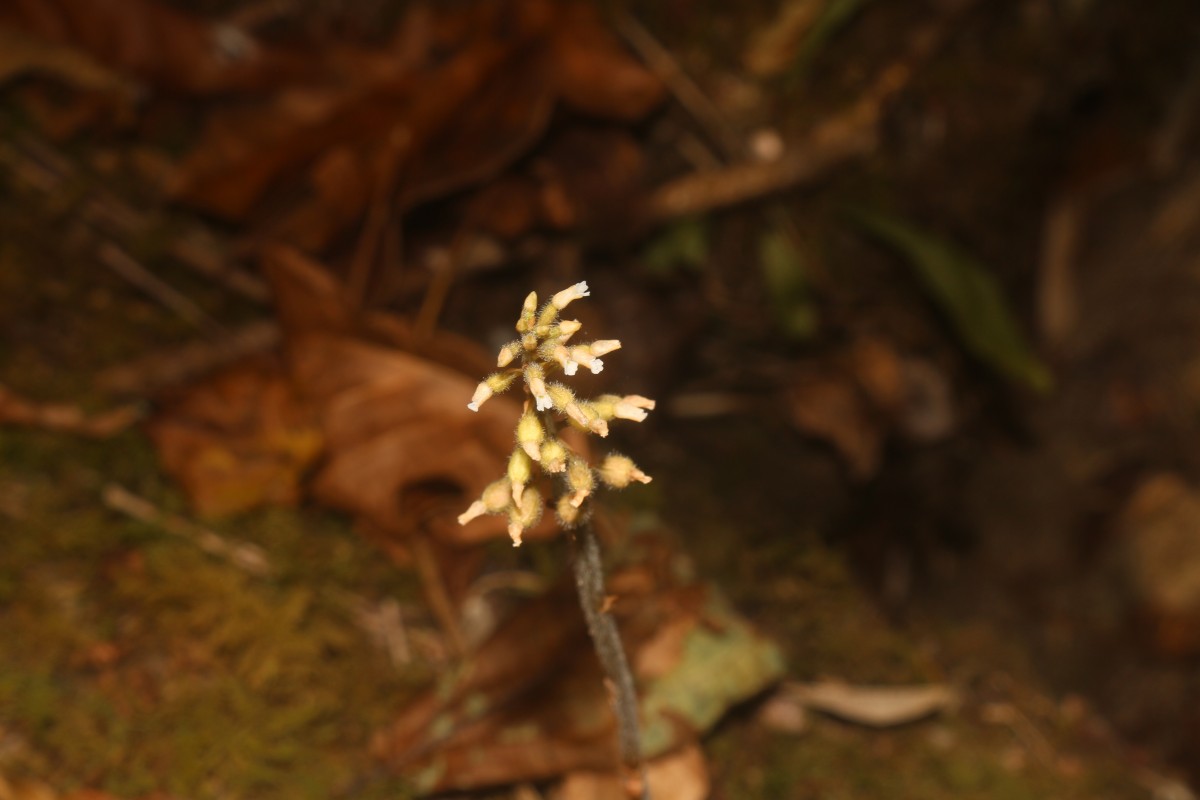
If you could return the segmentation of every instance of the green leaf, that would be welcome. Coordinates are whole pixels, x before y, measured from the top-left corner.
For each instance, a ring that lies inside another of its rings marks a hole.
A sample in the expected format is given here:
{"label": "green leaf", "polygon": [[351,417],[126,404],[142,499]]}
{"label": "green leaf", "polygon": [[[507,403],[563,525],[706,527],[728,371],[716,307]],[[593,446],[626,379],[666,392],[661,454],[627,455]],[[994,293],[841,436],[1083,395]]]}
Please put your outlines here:
{"label": "green leaf", "polygon": [[851,214],[852,220],[864,231],[901,255],[909,262],[931,297],[949,319],[965,347],[976,356],[1006,376],[1041,391],[1051,388],[1051,377],[1047,368],[1032,352],[1009,310],[1002,291],[991,273],[967,254],[933,236],[887,216],[858,211]]}
{"label": "green leaf", "polygon": [[816,331],[819,320],[806,269],[804,256],[785,232],[776,228],[765,232],[759,241],[759,259],[775,319],[784,335],[790,338],[801,340],[810,339]]}
{"label": "green leaf", "polygon": [[708,233],[705,222],[700,218],[685,218],[668,227],[647,244],[641,255],[642,264],[649,274],[659,277],[667,277],[683,270],[699,273],[708,261],[709,253]]}

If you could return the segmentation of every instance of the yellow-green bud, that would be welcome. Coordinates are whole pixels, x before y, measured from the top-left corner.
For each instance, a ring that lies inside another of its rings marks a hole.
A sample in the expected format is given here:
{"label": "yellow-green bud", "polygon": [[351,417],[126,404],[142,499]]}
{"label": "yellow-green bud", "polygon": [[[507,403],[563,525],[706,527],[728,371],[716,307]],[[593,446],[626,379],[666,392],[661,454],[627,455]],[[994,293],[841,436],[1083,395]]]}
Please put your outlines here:
{"label": "yellow-green bud", "polygon": [[513,541],[513,547],[520,546],[523,532],[534,525],[539,519],[544,507],[544,502],[539,492],[535,490],[524,492],[521,502],[509,508],[509,520],[508,531]]}
{"label": "yellow-green bud", "polygon": [[502,368],[508,366],[515,358],[520,351],[521,345],[521,341],[513,341],[504,345],[499,352],[497,362],[497,367]]}
{"label": "yellow-green bud", "polygon": [[578,508],[592,491],[594,487],[594,477],[591,468],[582,458],[571,458],[568,464],[566,475],[568,485],[572,491],[569,500],[570,504]]}
{"label": "yellow-green bud", "polygon": [[607,485],[614,488],[624,488],[635,480],[642,483],[649,483],[651,478],[639,469],[632,460],[625,456],[617,454],[610,454],[604,460],[597,471],[601,480]]}
{"label": "yellow-green bud", "polygon": [[532,476],[532,462],[527,453],[522,449],[515,449],[510,457],[506,475],[512,485],[514,501],[519,502],[520,487],[523,488],[530,480]]}
{"label": "yellow-green bud", "polygon": [[516,325],[517,332],[524,333],[532,329],[537,308],[537,296],[536,292],[530,292],[525,299],[521,314]]}
{"label": "yellow-green bud", "polygon": [[546,336],[549,332],[550,327],[557,321],[559,309],[551,302],[543,308],[537,320],[537,329],[540,336]]}
{"label": "yellow-green bud", "polygon": [[578,507],[571,504],[569,495],[563,495],[558,500],[556,504],[556,515],[559,522],[562,527],[568,529],[575,527],[581,521],[584,515],[582,510]]}
{"label": "yellow-green bud", "polygon": [[516,433],[518,442],[531,459],[540,461],[540,446],[545,438],[545,431],[541,423],[535,414],[527,411],[519,420]]}
{"label": "yellow-green bud", "polygon": [[505,509],[511,501],[511,484],[507,478],[503,478],[489,484],[482,493],[481,498],[482,503],[489,513],[497,513]]}
{"label": "yellow-green bud", "polygon": [[567,458],[569,454],[568,448],[559,439],[548,439],[542,443],[540,450],[540,461],[544,470],[552,473],[563,472],[566,468]]}
{"label": "yellow-green bud", "polygon": [[565,411],[567,407],[574,403],[575,399],[575,395],[571,389],[563,384],[559,383],[551,383],[546,388],[546,392],[553,407],[560,411]]}

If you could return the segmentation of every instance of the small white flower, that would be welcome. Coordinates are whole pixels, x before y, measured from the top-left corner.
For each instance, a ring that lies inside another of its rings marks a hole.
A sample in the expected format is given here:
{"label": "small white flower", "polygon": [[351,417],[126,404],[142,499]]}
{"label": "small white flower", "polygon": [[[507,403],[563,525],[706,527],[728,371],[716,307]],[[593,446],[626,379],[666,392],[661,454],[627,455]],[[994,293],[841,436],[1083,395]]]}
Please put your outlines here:
{"label": "small white flower", "polygon": [[565,308],[569,303],[575,300],[590,296],[590,291],[586,282],[580,282],[570,287],[555,294],[551,301],[551,305],[559,309]]}

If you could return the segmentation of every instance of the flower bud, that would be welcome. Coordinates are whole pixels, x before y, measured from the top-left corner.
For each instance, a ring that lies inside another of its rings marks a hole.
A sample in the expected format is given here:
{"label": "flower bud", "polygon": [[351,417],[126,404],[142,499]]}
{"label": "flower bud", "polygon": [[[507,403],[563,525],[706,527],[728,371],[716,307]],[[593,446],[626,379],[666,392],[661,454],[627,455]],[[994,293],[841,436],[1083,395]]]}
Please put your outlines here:
{"label": "flower bud", "polygon": [[530,391],[535,398],[537,411],[547,410],[553,406],[553,402],[548,394],[544,379],[544,370],[539,364],[528,364],[524,369],[525,380],[529,387]]}
{"label": "flower bud", "polygon": [[549,335],[551,328],[557,320],[560,309],[551,302],[543,308],[537,320],[537,329],[539,336],[545,337]]}
{"label": "flower bud", "polygon": [[472,503],[468,509],[458,517],[459,524],[464,525],[478,517],[490,513],[498,513],[506,509],[511,504],[511,487],[508,479],[500,479],[489,484],[483,491],[480,498]]}
{"label": "flower bud", "polygon": [[566,405],[563,410],[570,420],[586,431],[597,434],[607,438],[608,432],[607,422],[601,418],[592,403],[585,401],[574,401]]}
{"label": "flower bud", "polygon": [[499,352],[497,362],[497,367],[502,368],[508,366],[520,352],[522,345],[520,341],[513,341],[504,345]]}
{"label": "flower bud", "polygon": [[[593,374],[598,374],[603,368],[603,363],[600,359],[595,357],[588,346],[576,346],[569,349],[569,358],[574,361],[587,367],[591,370]],[[573,371],[567,374],[574,374]]]}
{"label": "flower bud", "polygon": [[539,348],[538,355],[544,361],[555,361],[560,365],[567,376],[572,376],[576,374],[579,365],[571,359],[569,351],[562,345],[557,342],[552,340],[544,344]]}
{"label": "flower bud", "polygon": [[575,300],[590,296],[590,291],[586,282],[579,282],[570,287],[555,294],[551,299],[550,304],[557,309],[561,310]]}
{"label": "flower bud", "polygon": [[547,393],[553,407],[563,412],[570,405],[575,402],[575,396],[572,390],[568,387],[560,383],[552,383],[547,388]]}
{"label": "flower bud", "polygon": [[525,299],[521,314],[516,325],[517,332],[524,333],[532,329],[534,325],[534,319],[537,308],[537,296],[536,292],[530,292]]}
{"label": "flower bud", "polygon": [[594,402],[601,417],[607,419],[617,418],[640,422],[645,420],[647,416],[647,411],[655,408],[655,401],[638,395],[631,395],[623,397],[612,395],[603,395],[592,402]]}
{"label": "flower bud", "polygon": [[542,443],[540,450],[540,460],[543,470],[552,473],[565,472],[569,450],[559,439],[548,439]]}
{"label": "flower bud", "polygon": [[523,449],[515,449],[510,457],[506,475],[511,484],[511,495],[514,503],[520,506],[524,489],[532,477],[532,461]]}
{"label": "flower bud", "polygon": [[563,320],[558,323],[555,337],[564,342],[581,329],[582,323],[578,320]]}
{"label": "flower bud", "polygon": [[468,404],[468,408],[477,412],[482,404],[493,395],[506,391],[514,381],[517,373],[516,371],[493,373],[477,386],[471,402]]}
{"label": "flower bud", "polygon": [[594,356],[601,356],[621,348],[622,346],[620,340],[598,340],[587,345],[589,352]]}
{"label": "flower bud", "polygon": [[561,526],[566,529],[574,528],[582,521],[584,514],[582,509],[571,504],[569,495],[563,495],[558,500],[556,504],[556,516]]}
{"label": "flower bud", "polygon": [[572,458],[568,463],[566,476],[568,485],[572,492],[569,498],[569,503],[577,509],[591,493],[594,488],[594,477],[591,468],[582,458]]}
{"label": "flower bud", "polygon": [[519,420],[516,433],[518,443],[534,462],[540,460],[540,446],[545,438],[545,431],[538,417],[527,410]]}
{"label": "flower bud", "polygon": [[507,478],[501,478],[488,485],[482,493],[481,500],[489,513],[497,513],[505,509],[511,500],[511,486]]}
{"label": "flower bud", "polygon": [[544,507],[544,502],[539,492],[533,490],[524,492],[521,502],[510,508],[508,531],[515,547],[521,545],[523,532],[534,525],[539,519]]}
{"label": "flower bud", "polygon": [[625,456],[617,454],[609,454],[597,470],[600,479],[607,485],[613,488],[624,488],[634,481],[649,483],[651,478],[639,469],[632,460]]}

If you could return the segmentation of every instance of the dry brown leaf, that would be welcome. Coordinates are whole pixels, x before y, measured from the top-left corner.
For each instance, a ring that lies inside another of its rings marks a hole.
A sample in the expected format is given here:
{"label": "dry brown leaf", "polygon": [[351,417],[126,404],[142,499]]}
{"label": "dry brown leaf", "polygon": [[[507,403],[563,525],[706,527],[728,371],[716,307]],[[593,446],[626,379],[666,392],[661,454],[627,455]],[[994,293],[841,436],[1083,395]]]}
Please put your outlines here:
{"label": "dry brown leaf", "polygon": [[[269,251],[263,265],[277,293],[292,382],[318,411],[325,444],[325,460],[312,485],[317,500],[367,519],[377,530],[404,533],[421,526],[449,542],[470,543],[502,534],[505,520],[489,515],[462,527],[455,520],[461,506],[504,472],[520,407],[511,397],[497,397],[474,414],[466,405],[478,380],[492,365],[477,347],[454,337],[435,338],[420,356],[397,348],[413,338],[402,321],[376,314],[357,320],[339,287],[328,274],[294,250],[279,247]],[[471,377],[447,365],[464,363]],[[547,525],[530,532],[546,536],[553,529]]]}
{"label": "dry brown leaf", "polygon": [[553,29],[552,52],[552,66],[561,98],[568,105],[584,113],[602,118],[632,122],[643,118],[662,102],[666,89],[655,75],[630,55],[602,22],[595,6],[589,3],[572,2],[563,4]]}
{"label": "dry brown leaf", "polygon": [[321,81],[280,94],[268,107],[221,114],[209,123],[200,141],[180,166],[171,190],[178,199],[229,219],[244,220],[258,209],[269,193],[287,198],[267,226],[277,237],[311,251],[323,249],[348,230],[370,204],[388,203],[393,214],[493,177],[530,149],[545,130],[555,101],[560,98],[591,114],[624,120],[640,118],[663,98],[660,82],[623,52],[588,4],[551,3],[546,0],[483,0],[473,3],[409,14],[394,37],[397,49],[393,55],[342,49]]}
{"label": "dry brown leaf", "polygon": [[[404,711],[391,726],[376,735],[373,751],[396,768],[412,775],[420,792],[441,792],[547,778],[579,770],[600,772],[617,764],[615,724],[599,665],[590,646],[572,583],[564,579],[543,596],[514,611],[473,655],[458,675],[450,676]],[[638,560],[614,572],[607,587],[617,597],[614,610],[626,646],[635,661],[659,630],[685,625],[687,641],[674,651],[674,660],[652,676],[639,675],[643,749],[651,759],[694,742],[728,706],[755,693],[777,678],[783,667],[776,650],[726,606],[712,587],[684,580],[683,557],[663,534],[640,534],[631,550]]]}
{"label": "dry brown leaf", "polygon": [[301,479],[320,454],[323,441],[313,408],[297,399],[278,359],[262,356],[242,361],[195,385],[181,390],[168,400],[149,425],[149,433],[156,446],[165,470],[181,484],[198,515],[210,517],[235,513],[265,504],[295,504],[301,496]]}

